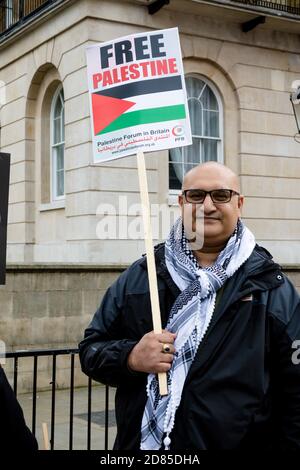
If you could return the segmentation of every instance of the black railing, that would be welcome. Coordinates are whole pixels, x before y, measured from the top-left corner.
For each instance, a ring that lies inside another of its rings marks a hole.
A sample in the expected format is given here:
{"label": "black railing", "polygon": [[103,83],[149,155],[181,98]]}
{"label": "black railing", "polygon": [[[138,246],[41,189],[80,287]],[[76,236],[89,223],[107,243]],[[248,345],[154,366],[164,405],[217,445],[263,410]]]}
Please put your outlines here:
{"label": "black railing", "polygon": [[254,7],[261,7],[269,9],[288,13],[296,15],[300,15],[300,4],[299,0],[231,0],[232,3],[239,4],[248,5]]}
{"label": "black railing", "polygon": [[36,15],[50,5],[58,1],[59,0],[0,0],[0,36],[9,31],[24,23],[31,18]]}
{"label": "black railing", "polygon": [[[50,446],[51,450],[55,450],[56,411],[57,389],[57,357],[70,355],[70,363],[69,400],[69,408],[68,412],[69,418],[69,428],[68,449],[73,451],[74,433],[74,400],[75,382],[74,378],[75,364],[75,356],[78,355],[78,349],[58,349],[56,350],[49,349],[45,350],[32,350],[18,351],[6,353],[5,358],[13,360],[13,390],[18,397],[19,358],[32,358],[32,388],[31,392],[32,398],[32,404],[31,423],[27,423],[35,436],[36,434],[37,414],[38,374],[39,374],[38,359],[44,356],[52,357],[51,378],[49,385],[51,385],[51,405],[48,407],[51,409],[50,426]],[[87,422],[87,430],[85,450],[91,450],[92,430],[92,380],[87,377],[87,400],[86,404]],[[105,385],[104,412],[104,449],[97,448],[97,450],[108,450],[109,424],[109,387]]]}

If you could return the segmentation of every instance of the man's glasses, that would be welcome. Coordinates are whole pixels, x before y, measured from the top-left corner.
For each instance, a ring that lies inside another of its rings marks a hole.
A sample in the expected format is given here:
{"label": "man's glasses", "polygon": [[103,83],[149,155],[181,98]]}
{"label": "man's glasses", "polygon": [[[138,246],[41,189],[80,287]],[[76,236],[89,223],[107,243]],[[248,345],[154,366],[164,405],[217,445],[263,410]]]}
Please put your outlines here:
{"label": "man's glasses", "polygon": [[202,204],[205,199],[207,194],[209,194],[214,204],[229,203],[233,195],[240,195],[240,193],[230,189],[217,189],[209,191],[198,189],[188,189],[181,192],[183,193],[186,203]]}

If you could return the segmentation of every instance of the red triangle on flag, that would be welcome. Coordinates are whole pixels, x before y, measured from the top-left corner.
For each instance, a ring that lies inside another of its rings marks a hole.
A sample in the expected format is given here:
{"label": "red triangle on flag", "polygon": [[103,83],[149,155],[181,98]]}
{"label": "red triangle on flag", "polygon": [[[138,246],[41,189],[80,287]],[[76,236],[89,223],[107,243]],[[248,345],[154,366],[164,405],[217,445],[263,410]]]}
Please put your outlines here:
{"label": "red triangle on flag", "polygon": [[93,93],[92,96],[92,107],[94,127],[94,135],[96,135],[100,132],[121,115],[127,110],[137,103],[121,99],[111,97]]}

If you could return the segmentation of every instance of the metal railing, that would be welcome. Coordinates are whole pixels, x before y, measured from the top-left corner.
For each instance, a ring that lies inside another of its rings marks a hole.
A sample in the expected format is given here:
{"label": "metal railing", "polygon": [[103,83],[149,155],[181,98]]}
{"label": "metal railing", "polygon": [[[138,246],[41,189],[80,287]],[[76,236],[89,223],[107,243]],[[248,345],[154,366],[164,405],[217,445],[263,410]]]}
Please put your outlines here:
{"label": "metal railing", "polygon": [[57,0],[0,0],[0,36],[8,31],[10,31],[34,16],[53,3],[57,2]]}
{"label": "metal railing", "polygon": [[[12,30],[25,23],[31,18],[39,13],[50,5],[60,1],[58,0],[0,0],[0,37]],[[229,0],[229,3],[255,7],[261,7],[287,13],[294,15],[300,15],[300,9],[299,0]]]}
{"label": "metal railing", "polygon": [[261,7],[269,9],[288,13],[296,15],[300,15],[300,4],[299,0],[231,0],[232,3],[239,4]]}
{"label": "metal railing", "polygon": [[[70,371],[69,394],[69,430],[68,449],[73,451],[74,429],[74,392],[75,388],[74,383],[75,357],[78,353],[78,349],[48,349],[46,350],[34,350],[10,352],[6,353],[5,358],[13,360],[13,382],[12,386],[16,396],[18,395],[19,358],[32,358],[33,362],[32,367],[32,400],[31,427],[32,432],[36,437],[37,405],[37,396],[38,390],[37,386],[38,372],[38,358],[46,356],[52,357],[52,369],[50,385],[51,385],[51,403],[50,436],[50,446],[51,450],[55,450],[55,425],[56,399],[57,385],[56,381],[57,363],[57,357],[70,355]],[[87,405],[87,425],[86,450],[91,450],[92,398],[92,378],[87,378],[88,382]],[[108,450],[109,424],[109,387],[105,385],[105,390],[104,429],[104,450]]]}

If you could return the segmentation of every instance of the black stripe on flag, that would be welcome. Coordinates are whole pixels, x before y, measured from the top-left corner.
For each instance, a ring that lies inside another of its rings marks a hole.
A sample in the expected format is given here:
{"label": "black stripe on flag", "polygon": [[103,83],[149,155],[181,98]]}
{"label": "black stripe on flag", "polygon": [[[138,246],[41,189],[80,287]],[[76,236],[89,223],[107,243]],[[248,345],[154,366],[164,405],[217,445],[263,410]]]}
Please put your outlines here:
{"label": "black stripe on flag", "polygon": [[178,76],[174,76],[157,79],[144,80],[127,84],[122,85],[115,87],[95,92],[95,94],[117,98],[122,99],[127,98],[133,96],[170,91],[174,90],[178,90],[182,89],[182,84],[181,77],[179,74]]}

